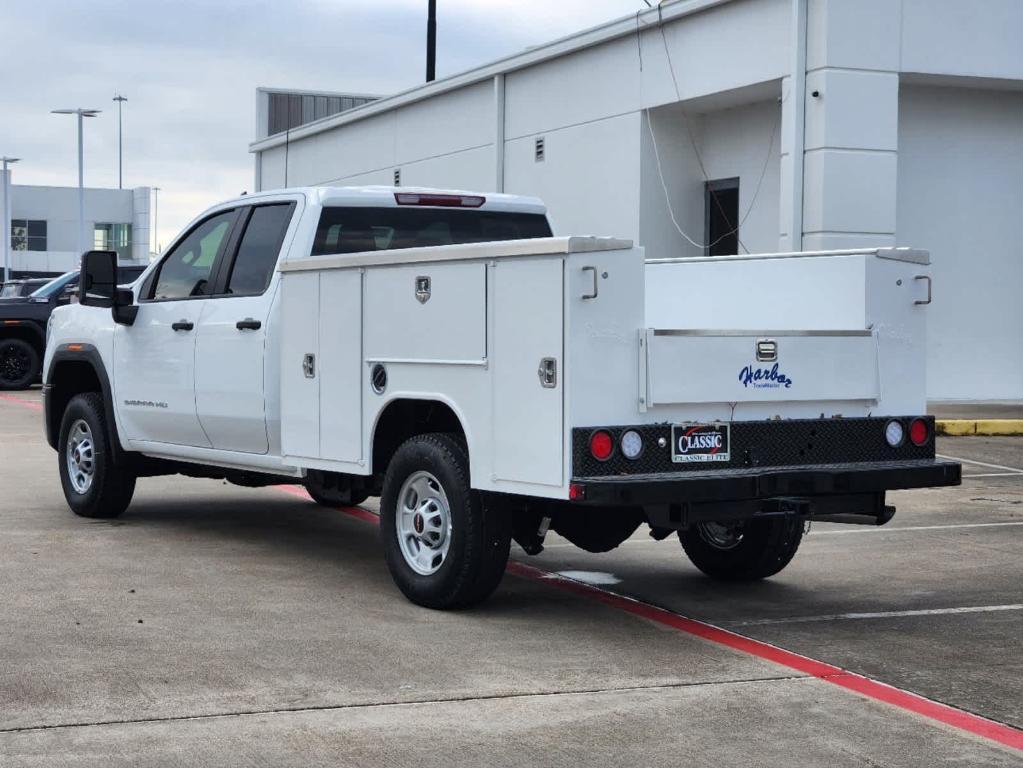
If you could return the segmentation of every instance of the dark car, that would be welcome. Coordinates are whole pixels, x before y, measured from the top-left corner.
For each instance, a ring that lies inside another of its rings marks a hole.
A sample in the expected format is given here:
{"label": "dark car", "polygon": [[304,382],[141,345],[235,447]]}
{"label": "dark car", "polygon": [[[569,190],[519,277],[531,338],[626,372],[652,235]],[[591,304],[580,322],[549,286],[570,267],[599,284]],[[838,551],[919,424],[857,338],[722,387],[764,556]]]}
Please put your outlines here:
{"label": "dark car", "polygon": [[27,278],[10,280],[0,286],[0,300],[22,298],[26,297],[48,282],[53,278]]}
{"label": "dark car", "polygon": [[[50,315],[56,307],[68,304],[77,292],[79,283],[79,272],[75,270],[48,281],[27,296],[0,300],[0,390],[15,390],[26,389],[39,379],[41,364],[45,349],[46,329]],[[118,267],[119,282],[123,284],[134,282],[147,267],[141,265]]]}

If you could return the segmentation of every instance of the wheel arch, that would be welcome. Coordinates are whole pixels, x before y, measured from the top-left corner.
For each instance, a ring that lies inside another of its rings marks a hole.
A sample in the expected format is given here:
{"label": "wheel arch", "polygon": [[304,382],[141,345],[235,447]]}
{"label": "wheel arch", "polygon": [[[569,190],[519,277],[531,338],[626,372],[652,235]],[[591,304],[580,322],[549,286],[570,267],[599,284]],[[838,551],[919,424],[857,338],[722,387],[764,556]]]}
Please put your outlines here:
{"label": "wheel arch", "polygon": [[36,323],[29,321],[5,321],[0,327],[0,340],[11,339],[19,339],[30,343],[37,351],[41,360],[45,350],[45,334]]}
{"label": "wheel arch", "polygon": [[55,351],[43,378],[45,432],[48,443],[56,450],[59,437],[60,424],[67,405],[75,395],[86,392],[98,392],[103,399],[107,429],[112,448],[119,452],[121,448],[115,417],[112,391],[104,363],[96,348],[88,344],[67,344]]}
{"label": "wheel arch", "polygon": [[472,451],[470,434],[466,429],[464,416],[455,404],[440,396],[396,395],[378,411],[371,431],[370,450],[371,459],[370,472],[382,475],[395,451],[405,440],[418,434],[441,432],[457,434],[466,442],[470,458],[470,472]]}

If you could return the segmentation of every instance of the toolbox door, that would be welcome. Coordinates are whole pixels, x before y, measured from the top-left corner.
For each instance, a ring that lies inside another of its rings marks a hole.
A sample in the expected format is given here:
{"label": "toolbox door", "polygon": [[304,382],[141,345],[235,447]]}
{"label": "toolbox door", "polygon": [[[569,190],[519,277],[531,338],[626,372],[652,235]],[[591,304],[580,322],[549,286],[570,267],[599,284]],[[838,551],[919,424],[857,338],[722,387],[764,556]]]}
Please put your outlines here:
{"label": "toolbox door", "polygon": [[500,260],[490,269],[493,280],[493,344],[488,353],[493,365],[493,419],[494,471],[496,480],[556,486],[563,484],[563,265],[561,259]]}

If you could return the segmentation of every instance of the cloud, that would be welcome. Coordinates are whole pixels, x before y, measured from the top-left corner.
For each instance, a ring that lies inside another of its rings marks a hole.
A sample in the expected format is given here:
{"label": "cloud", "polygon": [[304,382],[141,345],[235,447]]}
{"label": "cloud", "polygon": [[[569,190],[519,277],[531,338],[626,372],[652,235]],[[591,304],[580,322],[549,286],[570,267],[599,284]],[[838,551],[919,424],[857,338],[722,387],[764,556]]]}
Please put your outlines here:
{"label": "cloud", "polygon": [[[117,186],[117,127],[115,93],[124,93],[124,172],[125,186],[160,186],[160,241],[165,244],[203,207],[252,187],[253,161],[246,148],[255,135],[255,88],[265,86],[388,94],[414,86],[423,78],[426,0],[305,0],[284,3],[256,0],[4,0],[4,45],[0,52],[0,152],[24,158],[15,170],[15,183],[69,185],[78,183],[75,118],[48,114],[50,109],[82,106],[104,110],[85,125],[86,185]],[[639,9],[640,0],[438,0],[438,76],[444,77]]]}

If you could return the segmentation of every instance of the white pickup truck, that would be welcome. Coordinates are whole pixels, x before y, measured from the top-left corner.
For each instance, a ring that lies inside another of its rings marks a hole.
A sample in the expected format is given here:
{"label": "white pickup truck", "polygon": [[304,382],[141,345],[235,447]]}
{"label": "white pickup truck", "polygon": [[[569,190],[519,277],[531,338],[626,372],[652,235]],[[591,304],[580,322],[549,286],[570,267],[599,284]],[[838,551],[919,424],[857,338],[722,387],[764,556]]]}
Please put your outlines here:
{"label": "white pickup truck", "polygon": [[676,532],[692,563],[713,578],[741,580],[771,577],[792,559],[809,519],[884,524],[895,512],[884,500],[888,489],[959,484],[960,465],[935,459],[934,421],[925,415],[925,316],[930,297],[927,254],[905,248],[704,258],[646,258],[629,240],[552,236],[542,202],[527,197],[399,188],[308,188],[244,196],[209,209],[130,287],[117,287],[113,252],[84,254],[79,303],[53,311],[43,365],[46,430],[70,509],[86,517],[115,517],[129,507],[137,477],[167,474],[222,478],[241,485],[303,484],[319,504],[352,505],[379,494],[383,553],[397,585],[411,601],[438,609],[468,605],[486,598],[500,582],[512,540],[536,554],[550,528],[589,552],[612,550],[645,523],[658,540]]}

